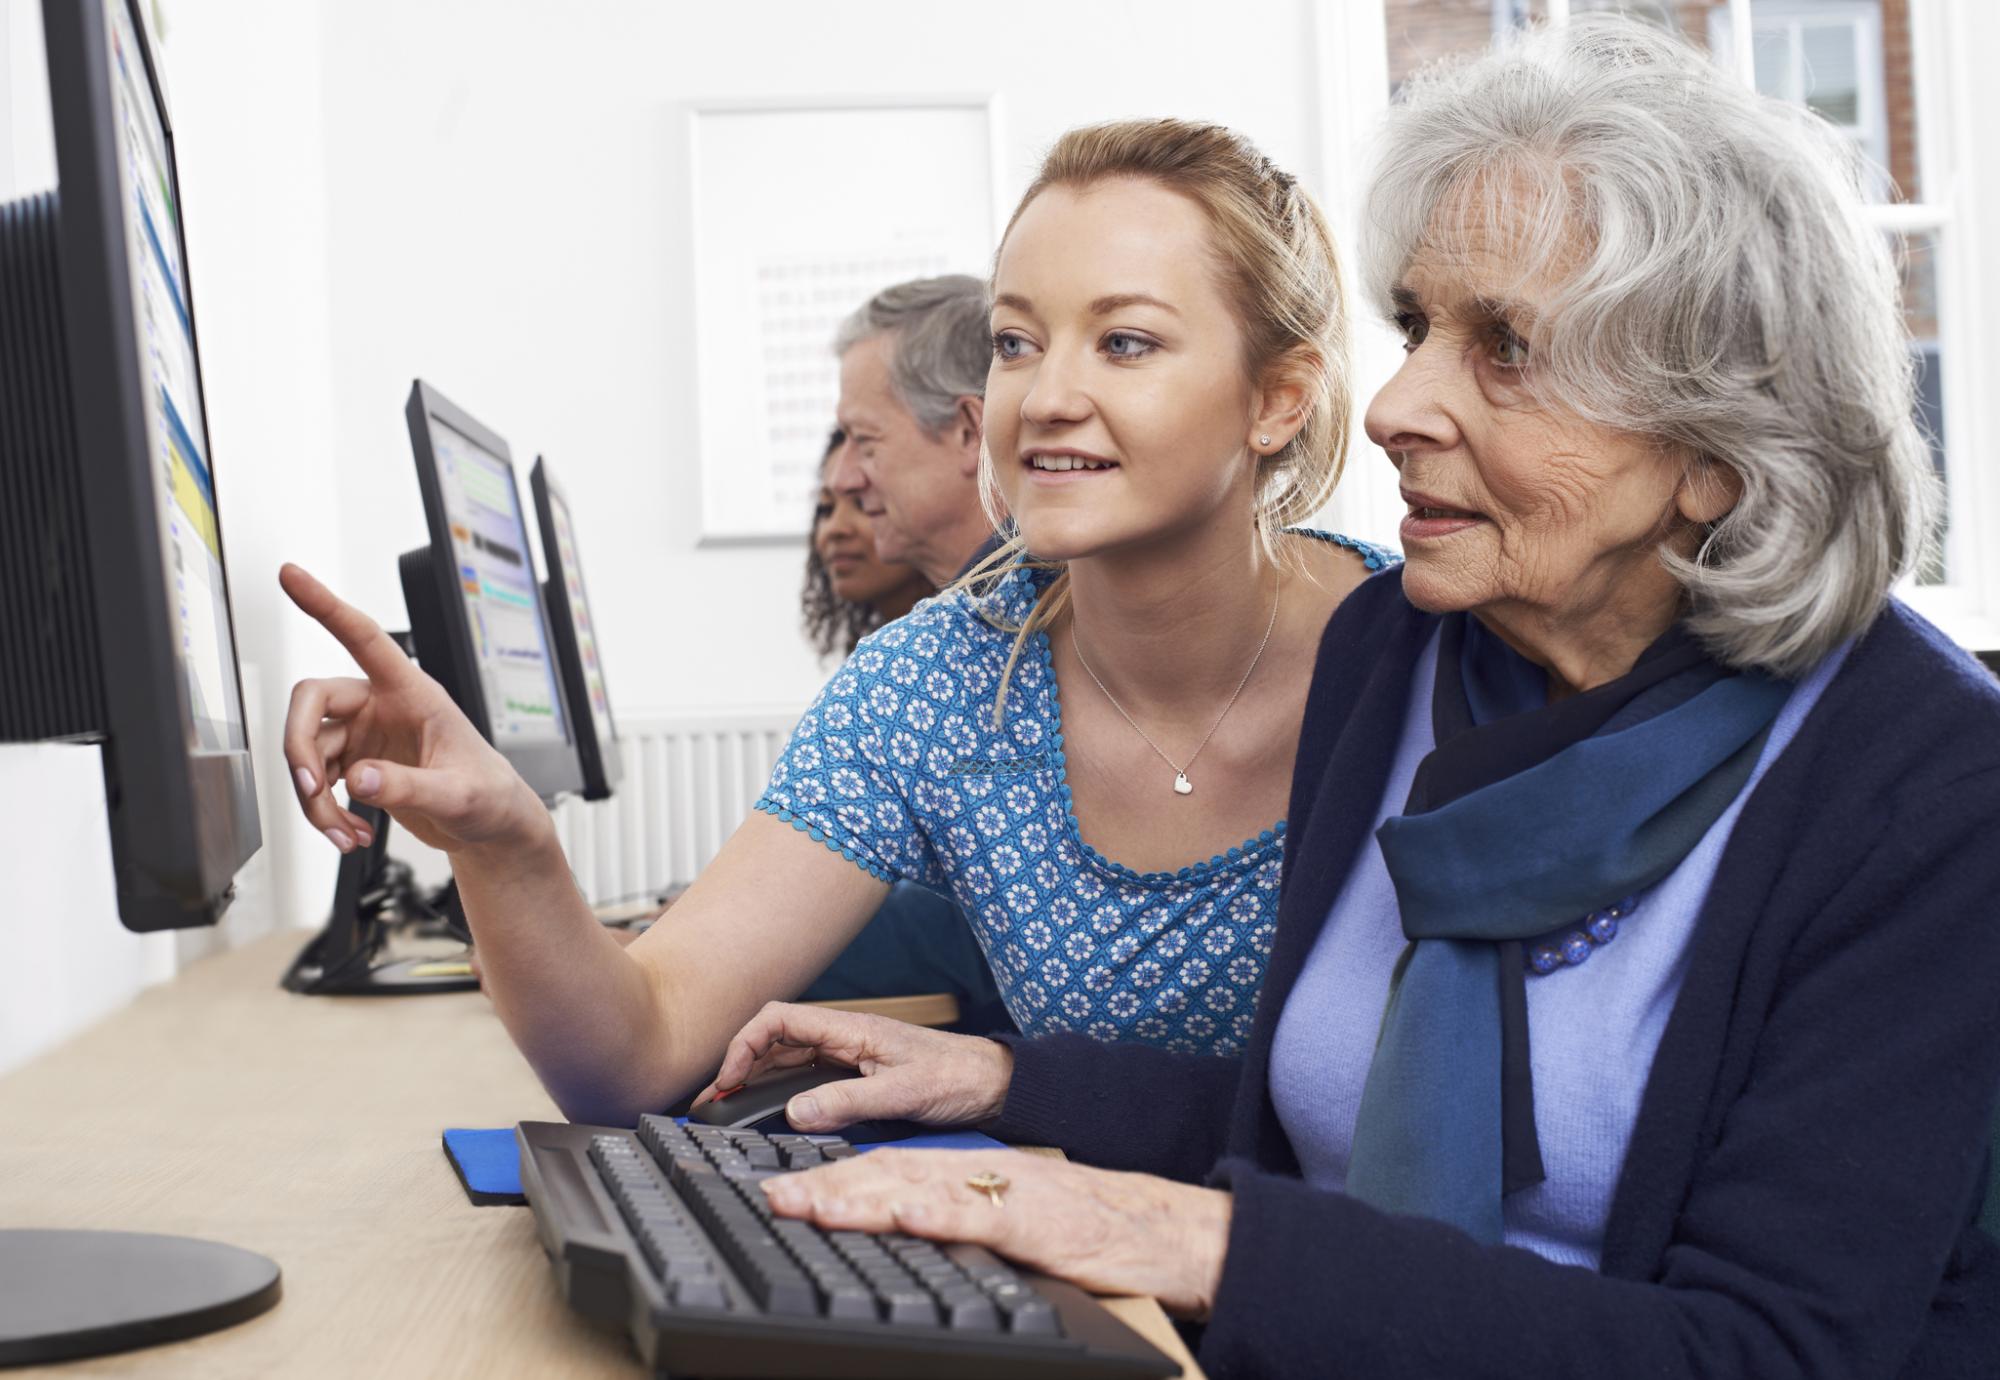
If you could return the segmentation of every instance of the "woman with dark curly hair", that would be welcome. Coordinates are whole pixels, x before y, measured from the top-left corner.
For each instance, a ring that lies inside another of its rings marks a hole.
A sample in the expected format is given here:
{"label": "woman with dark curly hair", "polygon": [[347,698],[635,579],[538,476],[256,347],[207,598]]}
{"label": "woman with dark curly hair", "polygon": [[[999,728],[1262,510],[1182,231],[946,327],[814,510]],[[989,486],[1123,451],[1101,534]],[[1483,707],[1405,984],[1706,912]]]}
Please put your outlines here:
{"label": "woman with dark curly hair", "polygon": [[[849,655],[865,634],[907,613],[919,600],[935,593],[935,586],[914,566],[882,561],[876,553],[871,520],[851,494],[836,494],[823,481],[816,498],[801,599],[803,622],[808,638],[822,657]],[[845,444],[845,433],[836,428],[831,434],[821,462],[822,481],[827,461]]]}

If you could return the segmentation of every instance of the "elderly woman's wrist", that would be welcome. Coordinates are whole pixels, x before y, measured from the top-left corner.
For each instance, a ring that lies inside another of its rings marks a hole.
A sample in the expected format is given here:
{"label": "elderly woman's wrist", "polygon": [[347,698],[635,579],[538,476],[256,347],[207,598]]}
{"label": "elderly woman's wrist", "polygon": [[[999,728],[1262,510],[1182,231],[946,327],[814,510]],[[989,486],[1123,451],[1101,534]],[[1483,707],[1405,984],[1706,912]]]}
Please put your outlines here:
{"label": "elderly woman's wrist", "polygon": [[1189,1320],[1205,1322],[1211,1317],[1226,1261],[1233,1216],[1233,1195],[1227,1190],[1190,1186],[1186,1188],[1189,1198],[1184,1214],[1187,1238],[1185,1259],[1188,1263],[1188,1297],[1176,1312]]}
{"label": "elderly woman's wrist", "polygon": [[1005,1104],[1012,1081],[1014,1061],[1012,1051],[1004,1044],[995,1040],[983,1039],[978,1042],[982,1072],[978,1082],[980,1095],[970,1121],[979,1124],[990,1123],[998,1118]]}

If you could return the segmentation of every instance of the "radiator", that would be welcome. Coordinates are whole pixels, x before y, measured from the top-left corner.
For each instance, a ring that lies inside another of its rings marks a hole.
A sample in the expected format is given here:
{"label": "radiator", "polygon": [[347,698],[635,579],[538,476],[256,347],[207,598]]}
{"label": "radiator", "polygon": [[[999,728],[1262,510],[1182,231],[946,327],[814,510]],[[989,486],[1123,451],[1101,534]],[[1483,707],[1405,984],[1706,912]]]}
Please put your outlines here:
{"label": "radiator", "polygon": [[618,718],[622,774],[610,799],[594,802],[568,798],[553,811],[558,833],[580,887],[591,904],[602,905],[645,897],[691,882],[745,818],[764,785],[797,717],[797,710],[773,708],[724,712],[657,714]]}

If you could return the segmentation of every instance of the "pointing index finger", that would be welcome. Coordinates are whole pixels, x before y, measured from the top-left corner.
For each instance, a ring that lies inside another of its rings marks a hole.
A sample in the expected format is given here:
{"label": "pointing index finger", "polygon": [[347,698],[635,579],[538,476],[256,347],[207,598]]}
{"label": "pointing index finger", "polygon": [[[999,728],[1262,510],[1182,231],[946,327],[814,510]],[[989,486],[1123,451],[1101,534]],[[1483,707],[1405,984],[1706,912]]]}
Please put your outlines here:
{"label": "pointing index finger", "polygon": [[347,650],[363,673],[373,682],[391,684],[407,676],[413,666],[400,648],[374,620],[344,601],[302,567],[287,562],[280,570],[280,585],[299,608],[320,623]]}

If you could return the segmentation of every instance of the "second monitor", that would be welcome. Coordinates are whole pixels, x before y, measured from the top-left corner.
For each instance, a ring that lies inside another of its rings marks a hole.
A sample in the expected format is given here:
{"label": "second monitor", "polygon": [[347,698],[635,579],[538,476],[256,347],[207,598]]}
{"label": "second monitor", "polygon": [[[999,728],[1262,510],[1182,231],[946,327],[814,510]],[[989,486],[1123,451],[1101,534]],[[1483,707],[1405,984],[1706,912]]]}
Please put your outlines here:
{"label": "second monitor", "polygon": [[[430,535],[429,545],[404,553],[399,561],[415,660],[441,685],[470,721],[546,802],[585,788],[576,722],[570,715],[540,584],[535,576],[523,506],[506,442],[419,379],[412,388],[405,412]],[[283,986],[302,993],[401,995],[462,990],[476,985],[463,959],[384,958],[390,924],[398,920],[421,920],[462,941],[470,938],[453,884],[428,897],[418,890],[408,867],[387,858],[388,816],[360,807],[376,830],[372,843],[342,857],[330,919],[284,974]]]}
{"label": "second monitor", "polygon": [[586,591],[578,540],[567,497],[550,475],[545,460],[538,456],[529,476],[548,574],[544,591],[584,779],[582,796],[588,801],[608,798],[619,781],[622,766],[596,632]]}
{"label": "second monitor", "polygon": [[402,580],[420,665],[444,686],[472,722],[545,800],[582,790],[584,780],[542,598],[530,553],[525,516],[507,443],[419,379],[413,385],[406,411],[431,543],[401,557]]}

